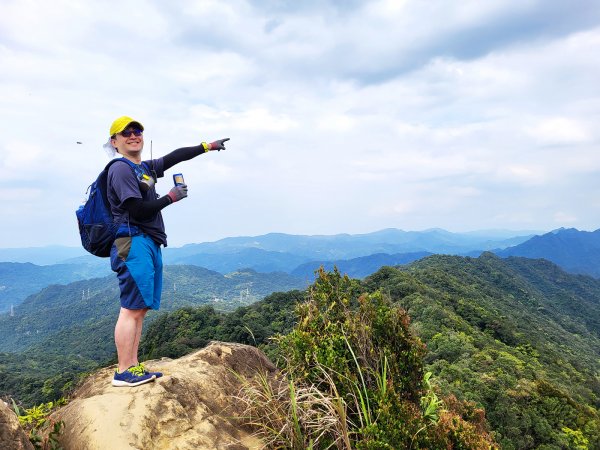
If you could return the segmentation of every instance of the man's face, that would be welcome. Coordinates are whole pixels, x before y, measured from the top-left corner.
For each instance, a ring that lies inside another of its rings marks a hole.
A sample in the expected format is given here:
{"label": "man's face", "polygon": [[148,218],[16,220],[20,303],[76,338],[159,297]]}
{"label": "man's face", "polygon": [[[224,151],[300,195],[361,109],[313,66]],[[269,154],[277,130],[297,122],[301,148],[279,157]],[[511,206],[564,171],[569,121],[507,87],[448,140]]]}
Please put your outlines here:
{"label": "man's face", "polygon": [[143,148],[143,133],[139,127],[131,125],[124,129],[121,133],[117,133],[111,140],[113,146],[118,150],[120,154],[140,152]]}

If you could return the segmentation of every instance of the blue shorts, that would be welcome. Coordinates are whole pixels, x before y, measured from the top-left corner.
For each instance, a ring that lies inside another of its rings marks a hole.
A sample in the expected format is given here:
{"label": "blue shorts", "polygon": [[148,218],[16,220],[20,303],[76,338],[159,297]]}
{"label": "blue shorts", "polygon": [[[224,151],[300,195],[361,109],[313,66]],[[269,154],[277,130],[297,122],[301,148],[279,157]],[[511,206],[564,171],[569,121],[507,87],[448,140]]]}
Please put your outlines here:
{"label": "blue shorts", "polygon": [[128,309],[159,309],[162,289],[162,273],[163,267],[161,249],[149,236],[141,234],[131,237],[121,237],[116,239],[111,249],[110,257],[112,270],[116,272],[119,282],[121,307]]}

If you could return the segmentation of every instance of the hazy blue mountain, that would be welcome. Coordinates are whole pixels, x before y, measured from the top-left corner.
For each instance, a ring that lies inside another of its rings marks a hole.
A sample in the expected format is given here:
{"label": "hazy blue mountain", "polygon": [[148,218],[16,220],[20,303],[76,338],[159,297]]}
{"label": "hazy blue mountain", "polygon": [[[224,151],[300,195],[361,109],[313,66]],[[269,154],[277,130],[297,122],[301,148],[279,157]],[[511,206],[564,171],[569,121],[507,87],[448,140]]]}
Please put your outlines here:
{"label": "hazy blue mountain", "polygon": [[389,254],[381,253],[346,260],[328,261],[313,261],[302,264],[292,271],[291,275],[308,280],[313,282],[315,278],[315,271],[322,265],[326,271],[332,271],[335,266],[342,273],[354,278],[363,278],[377,271],[383,266],[394,266],[407,264],[432,254],[428,252],[414,252],[412,253]]}
{"label": "hazy blue mountain", "polygon": [[265,235],[249,237],[231,237],[212,242],[189,244],[179,248],[167,248],[164,253],[173,261],[199,254],[233,254],[250,248],[263,250],[269,252],[281,252],[305,258],[305,262],[312,261],[330,261],[354,258],[379,253],[393,254],[415,252],[461,254],[476,250],[488,250],[502,248],[523,242],[532,237],[533,232],[514,232],[513,236],[509,232],[495,230],[488,232],[453,233],[440,229],[433,229],[422,231],[405,231],[397,229],[386,229],[371,233],[352,235],[348,234],[326,235],[292,235],[281,233],[270,233]]}
{"label": "hazy blue mountain", "polygon": [[15,262],[24,263],[28,262],[38,265],[48,265],[62,263],[67,259],[73,258],[87,254],[85,250],[81,247],[50,246],[44,247],[18,248],[0,248],[0,262]]}
{"label": "hazy blue mountain", "polygon": [[12,305],[17,306],[28,296],[52,284],[66,284],[78,280],[91,278],[106,275],[111,269],[107,266],[102,269],[97,267],[79,264],[63,264],[40,266],[29,263],[18,263],[0,262],[0,313],[9,311]]}
{"label": "hazy blue mountain", "polygon": [[[421,231],[406,231],[390,228],[366,234],[308,235],[295,235],[280,233],[271,233],[259,236],[230,237],[213,242],[190,244],[177,248],[169,247],[164,250],[164,257],[168,264],[184,264],[210,261],[207,255],[224,254],[232,255],[209,267],[222,272],[227,268],[254,267],[261,271],[268,269],[290,271],[298,265],[312,260],[325,261],[354,258],[379,253],[393,254],[424,251],[434,253],[465,254],[474,250],[480,251],[505,248],[525,241],[539,232],[530,231],[486,230],[457,233],[448,232],[442,229],[432,229]],[[38,265],[63,264],[81,264],[101,266],[106,259],[97,258],[85,252],[82,247],[49,246],[26,248],[0,248],[0,262],[28,262]],[[236,259],[248,259],[251,264],[240,264]],[[250,249],[275,253],[246,252]]]}
{"label": "hazy blue mountain", "polygon": [[[497,230],[462,233],[453,233],[440,229],[409,232],[397,229],[386,229],[371,233],[352,235],[347,234],[306,236],[275,233],[252,237],[233,237],[211,242],[164,249],[165,264],[178,264],[199,266],[224,274],[246,268],[265,273],[295,271],[304,280],[313,279],[313,272],[322,264],[329,269],[335,264],[343,271],[355,277],[363,277],[375,271],[383,265],[394,265],[408,262],[412,259],[398,259],[397,255],[411,253],[424,255],[430,253],[468,254],[471,250],[477,254],[486,249],[500,249],[526,241],[530,236],[525,234],[516,236],[507,231]],[[109,262],[107,258],[98,258],[88,254],[80,247],[51,246],[47,247],[12,249],[0,249],[0,260],[22,262],[22,266],[0,265],[0,313],[8,311],[12,305],[17,305],[28,296],[51,284],[63,284],[78,280],[101,276],[110,273]],[[27,265],[22,261],[27,261],[34,264]]]}
{"label": "hazy blue mountain", "polygon": [[77,256],[60,261],[61,264],[73,264],[84,265],[90,267],[99,268],[103,268],[110,267],[110,260],[108,257],[102,258],[86,253],[85,255]]}
{"label": "hazy blue mountain", "polygon": [[179,255],[179,251],[171,251],[168,247],[164,252],[164,260],[166,264],[182,264],[199,266],[225,274],[243,268],[250,268],[259,272],[269,273],[270,272],[289,272],[300,264],[306,262],[307,258],[289,253],[274,251],[268,251],[257,248],[246,248],[235,252],[219,253],[196,253],[188,255]]}
{"label": "hazy blue mountain", "polygon": [[553,262],[569,272],[580,274],[586,274],[596,277],[600,277],[600,229],[592,232],[582,231],[572,228],[567,229],[562,228],[539,236],[535,236],[519,245],[495,251],[497,255],[504,257],[513,256],[520,256],[530,258],[542,258]]}

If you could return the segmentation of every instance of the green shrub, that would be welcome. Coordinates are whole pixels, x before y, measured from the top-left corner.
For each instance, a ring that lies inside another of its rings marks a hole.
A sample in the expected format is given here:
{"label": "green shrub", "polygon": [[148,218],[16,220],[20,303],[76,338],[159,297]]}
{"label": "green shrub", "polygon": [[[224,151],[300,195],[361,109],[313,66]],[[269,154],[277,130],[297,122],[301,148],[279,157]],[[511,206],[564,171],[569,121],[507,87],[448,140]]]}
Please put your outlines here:
{"label": "green shrub", "polygon": [[49,416],[55,409],[66,404],[68,400],[61,398],[54,402],[43,403],[34,407],[25,409],[21,408],[13,401],[13,408],[18,417],[19,422],[29,434],[29,438],[36,449],[43,450],[59,450],[60,448],[57,438],[64,431],[64,422],[51,420]]}
{"label": "green shrub", "polygon": [[[486,430],[483,411],[472,424],[462,418],[460,409],[469,410],[464,404],[455,401],[451,409],[437,396],[430,382],[430,374],[423,375],[424,345],[410,331],[410,321],[407,313],[379,291],[361,294],[359,282],[340,275],[337,269],[328,274],[321,269],[315,283],[309,290],[308,300],[297,307],[297,325],[290,333],[276,337],[280,357],[285,358],[284,382],[281,378],[270,381],[280,387],[276,390],[263,379],[263,392],[279,392],[279,400],[272,404],[273,394],[267,409],[261,398],[265,395],[254,395],[253,425],[262,430],[263,435],[271,433],[270,442],[280,442],[273,448],[284,448],[286,442],[293,448],[327,448],[334,446],[341,448],[373,449],[422,448],[488,449],[496,447]],[[338,415],[332,428],[316,427],[303,417],[314,417],[318,402],[304,401],[306,392],[311,392],[311,398],[322,396],[327,397],[328,414]],[[263,422],[267,410],[276,411],[280,419],[276,426]],[[282,429],[291,434],[283,439]]]}

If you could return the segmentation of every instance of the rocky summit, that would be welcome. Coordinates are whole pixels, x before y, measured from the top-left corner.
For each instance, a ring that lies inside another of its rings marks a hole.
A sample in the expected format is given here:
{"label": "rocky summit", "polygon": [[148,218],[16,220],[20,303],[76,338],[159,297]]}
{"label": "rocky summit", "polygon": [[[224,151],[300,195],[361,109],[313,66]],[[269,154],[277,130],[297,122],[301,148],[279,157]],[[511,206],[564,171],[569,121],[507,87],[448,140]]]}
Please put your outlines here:
{"label": "rocky summit", "polygon": [[18,419],[16,415],[4,402],[0,401],[0,449],[23,450],[33,450],[34,448],[23,429],[21,427]]}
{"label": "rocky summit", "polygon": [[164,358],[144,363],[149,370],[162,372],[164,376],[152,382],[132,388],[111,386],[110,382],[115,370],[114,366],[100,370],[92,375],[76,390],[69,403],[53,414],[53,419],[65,421],[64,431],[59,440],[64,450],[121,449],[206,449],[241,450],[262,448],[264,444],[247,429],[243,427],[237,418],[241,413],[235,399],[241,388],[240,376],[250,378],[259,371],[272,373],[277,369],[260,350],[251,346],[213,341],[205,348],[175,360]]}

